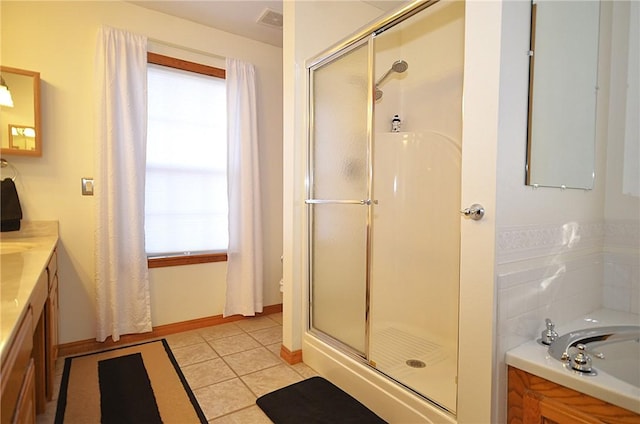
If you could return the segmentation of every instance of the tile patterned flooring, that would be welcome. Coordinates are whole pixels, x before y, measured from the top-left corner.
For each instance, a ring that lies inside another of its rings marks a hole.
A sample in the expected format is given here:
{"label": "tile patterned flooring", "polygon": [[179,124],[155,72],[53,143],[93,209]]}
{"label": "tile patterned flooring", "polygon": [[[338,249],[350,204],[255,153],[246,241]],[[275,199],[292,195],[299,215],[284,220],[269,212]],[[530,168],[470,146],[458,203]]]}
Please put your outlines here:
{"label": "tile patterned flooring", "polygon": [[[255,403],[257,397],[315,375],[315,371],[303,363],[290,365],[279,357],[282,340],[282,313],[267,315],[176,334],[165,337],[179,365],[210,424],[266,424],[272,423]],[[54,422],[57,398],[48,404],[46,412],[37,417],[37,424],[49,424]],[[57,368],[58,380],[56,384],[56,395],[59,388],[64,359],[59,358]]]}

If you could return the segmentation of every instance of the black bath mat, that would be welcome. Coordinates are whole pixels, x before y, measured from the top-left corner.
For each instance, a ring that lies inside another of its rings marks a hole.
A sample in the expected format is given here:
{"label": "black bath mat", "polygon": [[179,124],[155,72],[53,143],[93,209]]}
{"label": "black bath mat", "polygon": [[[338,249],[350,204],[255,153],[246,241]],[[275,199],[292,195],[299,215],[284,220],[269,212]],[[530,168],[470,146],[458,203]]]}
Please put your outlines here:
{"label": "black bath mat", "polygon": [[314,377],[269,393],[257,399],[256,403],[275,424],[337,424],[386,424],[386,422],[344,391],[321,377]]}

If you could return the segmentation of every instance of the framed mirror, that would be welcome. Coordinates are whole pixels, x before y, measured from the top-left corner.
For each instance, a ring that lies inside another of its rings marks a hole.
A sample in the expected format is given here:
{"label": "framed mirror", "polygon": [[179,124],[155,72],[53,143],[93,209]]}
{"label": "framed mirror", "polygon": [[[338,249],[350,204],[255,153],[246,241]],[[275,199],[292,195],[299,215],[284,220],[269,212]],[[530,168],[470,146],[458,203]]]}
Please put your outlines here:
{"label": "framed mirror", "polygon": [[18,155],[38,157],[42,155],[42,146],[40,124],[40,76],[38,72],[24,70],[0,65],[0,131],[1,155]]}
{"label": "framed mirror", "polygon": [[600,5],[598,1],[532,0],[528,138],[526,174],[526,184],[536,186],[588,189],[593,189],[595,174],[595,143]]}

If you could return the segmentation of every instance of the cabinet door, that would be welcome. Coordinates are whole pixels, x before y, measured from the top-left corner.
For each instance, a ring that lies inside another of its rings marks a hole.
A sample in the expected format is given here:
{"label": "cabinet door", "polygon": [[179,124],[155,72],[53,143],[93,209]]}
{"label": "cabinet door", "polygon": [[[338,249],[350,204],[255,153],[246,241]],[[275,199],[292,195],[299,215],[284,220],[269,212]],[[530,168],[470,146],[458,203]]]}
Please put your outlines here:
{"label": "cabinet door", "polygon": [[58,318],[59,314],[58,293],[58,278],[55,274],[52,280],[52,284],[46,306],[46,382],[46,396],[47,400],[51,401],[54,393],[54,385],[56,362],[58,354]]}
{"label": "cabinet door", "polygon": [[46,395],[46,379],[47,373],[46,364],[46,347],[47,343],[46,338],[46,302],[43,304],[42,313],[39,318],[33,334],[33,358],[35,362],[36,412],[38,414],[45,413],[47,400]]}
{"label": "cabinet door", "polygon": [[33,358],[31,359],[29,365],[18,400],[16,407],[16,411],[12,423],[19,424],[32,424],[36,422],[35,388],[35,367]]}
{"label": "cabinet door", "polygon": [[31,362],[33,347],[33,341],[32,332],[33,326],[32,311],[29,307],[25,316],[17,331],[15,338],[7,348],[8,350],[7,356],[2,365],[0,376],[0,381],[2,389],[0,411],[0,422],[5,423],[10,423],[15,415],[16,407],[19,401],[19,397]]}

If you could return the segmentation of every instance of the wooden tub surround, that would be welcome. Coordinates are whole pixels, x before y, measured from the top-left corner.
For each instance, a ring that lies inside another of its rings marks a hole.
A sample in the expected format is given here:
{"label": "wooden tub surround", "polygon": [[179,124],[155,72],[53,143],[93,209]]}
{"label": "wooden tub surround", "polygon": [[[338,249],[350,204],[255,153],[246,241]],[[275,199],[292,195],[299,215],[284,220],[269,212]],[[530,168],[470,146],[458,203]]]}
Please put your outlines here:
{"label": "wooden tub surround", "polygon": [[635,424],[640,423],[640,415],[628,410],[552,382],[509,365],[508,370],[508,411],[507,415],[509,424],[594,424],[598,423]]}

